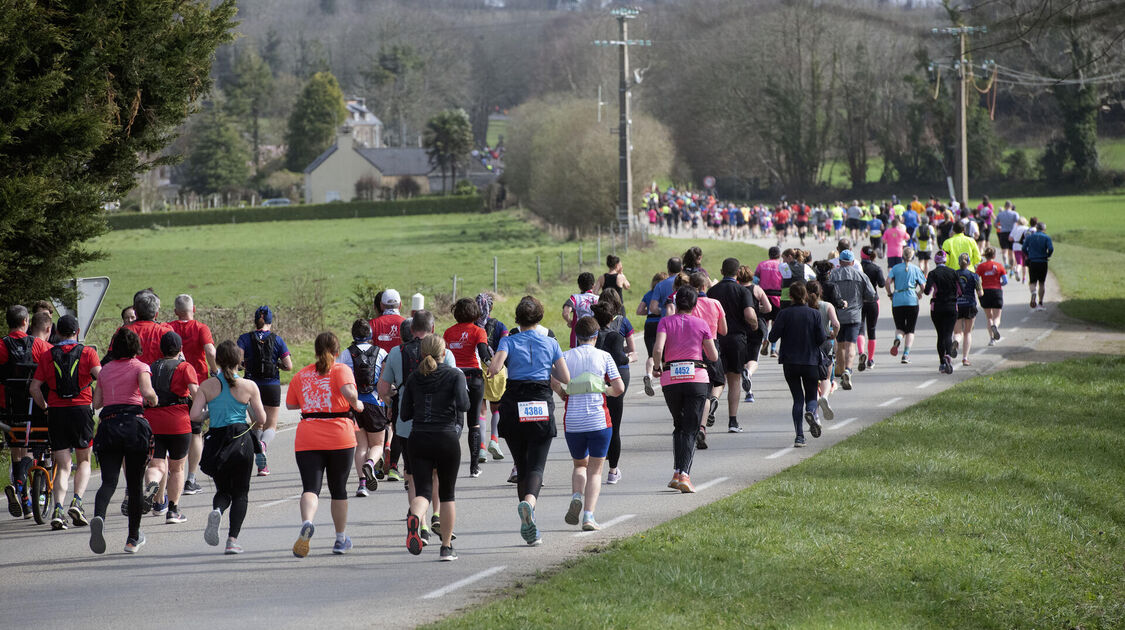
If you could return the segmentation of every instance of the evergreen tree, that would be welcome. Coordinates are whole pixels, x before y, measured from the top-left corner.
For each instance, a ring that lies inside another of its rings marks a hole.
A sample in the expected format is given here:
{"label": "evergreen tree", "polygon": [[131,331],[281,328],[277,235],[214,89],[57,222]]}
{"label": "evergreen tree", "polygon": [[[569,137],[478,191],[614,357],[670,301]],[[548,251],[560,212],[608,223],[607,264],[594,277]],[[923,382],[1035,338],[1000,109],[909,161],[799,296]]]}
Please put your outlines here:
{"label": "evergreen tree", "polygon": [[444,110],[427,121],[423,142],[432,163],[442,171],[442,192],[446,193],[446,169],[452,170],[452,179],[456,181],[457,166],[472,149],[473,140],[471,123],[467,113],[462,109]]}
{"label": "evergreen tree", "polygon": [[185,185],[191,190],[200,194],[211,194],[243,187],[249,177],[249,156],[245,143],[229,119],[216,108],[202,116],[185,164]]}
{"label": "evergreen tree", "polygon": [[261,165],[260,146],[260,121],[267,105],[273,94],[273,75],[269,66],[252,47],[246,47],[237,54],[233,68],[233,79],[226,87],[226,94],[228,98],[227,108],[230,113],[246,120],[249,124],[255,172],[259,170]]}
{"label": "evergreen tree", "polygon": [[288,169],[295,172],[302,172],[315,158],[332,144],[336,129],[346,121],[346,111],[341,90],[335,77],[330,72],[317,72],[309,81],[298,98],[288,122],[287,144],[288,148],[286,163]]}

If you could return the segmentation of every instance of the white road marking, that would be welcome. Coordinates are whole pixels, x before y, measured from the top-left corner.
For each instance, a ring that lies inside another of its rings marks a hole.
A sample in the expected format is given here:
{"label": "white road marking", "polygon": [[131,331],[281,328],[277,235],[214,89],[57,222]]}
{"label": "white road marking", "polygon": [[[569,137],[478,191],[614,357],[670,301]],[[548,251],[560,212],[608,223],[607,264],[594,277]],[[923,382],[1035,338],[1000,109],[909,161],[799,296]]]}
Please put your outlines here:
{"label": "white road marking", "polygon": [[1015,332],[1019,330],[1019,327],[1017,326],[1009,329],[1008,328],[1008,332]]}
{"label": "white road marking", "polygon": [[938,379],[930,379],[917,386],[917,389],[925,389],[929,387],[938,382]]}
{"label": "white road marking", "polygon": [[973,354],[978,356],[981,355],[985,354],[987,350],[987,346],[979,349],[975,352]]}
{"label": "white road marking", "polygon": [[1030,316],[1024,316],[1020,321],[1020,323],[1024,323],[1028,321],[1030,318]]}
{"label": "white road marking", "polygon": [[601,530],[595,531],[584,531],[574,534],[575,537],[583,537],[595,534],[601,531],[635,517],[637,515],[631,514],[624,514],[600,524]]}
{"label": "white road marking", "polygon": [[705,490],[718,484],[728,480],[730,477],[720,477],[707,482],[706,482],[695,487],[696,492],[700,492]]}
{"label": "white road marking", "polygon": [[476,582],[492,576],[504,570],[506,566],[502,565],[487,569],[457,581],[449,585],[430,592],[420,597],[420,599],[434,599],[442,597],[447,594]]}
{"label": "white road marking", "polygon": [[895,397],[888,400],[878,405],[880,407],[886,407],[894,404],[902,399],[902,397]]}
{"label": "white road marking", "polygon": [[261,505],[258,507],[265,508],[270,507],[284,503],[291,500],[298,499],[302,496],[299,494],[291,497],[287,497],[282,499],[273,501]]}
{"label": "white road marking", "polygon": [[859,417],[851,417],[840,422],[834,423],[830,426],[825,427],[826,430],[834,430],[839,429],[857,420]]}
{"label": "white road marking", "polygon": [[292,425],[294,426],[291,426],[276,430],[276,433],[281,433],[286,432],[297,429],[297,425]]}
{"label": "white road marking", "polygon": [[787,447],[771,454],[765,457],[765,459],[775,459],[784,456],[790,452],[795,450],[795,447]]}

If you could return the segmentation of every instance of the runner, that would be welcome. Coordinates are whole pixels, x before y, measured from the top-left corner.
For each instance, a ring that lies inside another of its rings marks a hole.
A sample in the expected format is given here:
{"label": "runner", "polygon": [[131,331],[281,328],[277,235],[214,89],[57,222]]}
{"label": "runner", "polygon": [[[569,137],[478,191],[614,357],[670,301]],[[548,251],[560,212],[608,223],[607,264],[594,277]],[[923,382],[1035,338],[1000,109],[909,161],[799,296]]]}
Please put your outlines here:
{"label": "runner", "polygon": [[50,351],[42,354],[30,387],[30,394],[40,409],[46,411],[49,435],[55,466],[55,477],[53,481],[53,497],[55,504],[50,526],[55,530],[67,529],[67,524],[63,509],[68,489],[71,470],[71,448],[75,454],[77,463],[74,478],[74,497],[65,514],[71,518],[74,526],[89,525],[83,509],[83,498],[91,473],[91,444],[94,433],[94,424],[92,408],[92,384],[101,369],[96,350],[77,342],[79,329],[77,319],[70,315],[63,315],[54,328],[61,339]]}
{"label": "runner", "polygon": [[979,264],[981,260],[979,250],[975,241],[965,234],[965,225],[959,222],[955,222],[952,227],[953,235],[944,241],[941,249],[947,253],[947,260],[946,264],[952,268],[958,264],[959,258],[962,253],[966,253],[970,255],[970,261],[973,267]]}
{"label": "runner", "polygon": [[907,230],[900,225],[899,219],[895,218],[890,220],[890,228],[884,233],[883,240],[885,244],[888,270],[898,264],[902,262],[902,252],[904,245],[910,242],[911,237]]}
{"label": "runner", "polygon": [[502,339],[498,350],[490,365],[490,374],[495,376],[505,364],[509,371],[507,388],[501,403],[500,435],[505,438],[516,466],[518,503],[517,510],[521,523],[521,536],[528,545],[540,545],[542,540],[534,518],[534,511],[542,483],[544,469],[551,442],[557,433],[554,417],[554,401],[550,383],[552,377],[562,385],[569,383],[570,376],[557,341],[535,331],[543,317],[543,305],[532,296],[525,296],[516,307],[515,316],[520,332]]}
{"label": "runner", "polygon": [[827,282],[833,286],[840,330],[837,340],[837,375],[841,377],[841,386],[846,390],[852,389],[851,375],[852,371],[851,366],[857,355],[857,341],[861,324],[863,303],[871,299],[875,294],[874,289],[868,277],[855,267],[854,255],[849,248],[839,253],[840,267],[830,272]]}
{"label": "runner", "polygon": [[1013,269],[1015,271],[1017,279],[1021,282],[1027,281],[1028,275],[1028,270],[1023,250],[1023,240],[1026,235],[1033,231],[1028,219],[1024,217],[1020,217],[1009,236],[1009,241],[1012,245],[1014,262]]}
{"label": "runner", "polygon": [[[579,346],[564,353],[563,358],[572,377],[566,386],[552,380],[552,387],[564,402],[564,434],[573,462],[571,503],[564,519],[567,524],[578,525],[580,515],[582,529],[587,532],[601,529],[594,517],[601,484],[601,471],[612,440],[614,429],[609,410],[607,397],[621,397],[625,391],[625,385],[617,369],[617,363],[610,353],[595,347],[599,339],[599,324],[593,317],[580,318],[575,327]],[[604,315],[604,305],[599,304],[600,310]]]}
{"label": "runner", "polygon": [[133,307],[129,306],[122,309],[120,316],[122,321],[122,325],[127,325],[137,320],[135,311]]}
{"label": "runner", "polygon": [[830,395],[835,392],[836,386],[834,375],[835,352],[836,344],[835,339],[840,327],[834,306],[830,303],[821,299],[823,288],[820,282],[815,280],[806,283],[806,305],[819,311],[827,338],[820,346],[821,355],[818,365],[817,408],[824,419],[830,421],[834,419],[834,411],[829,402]]}
{"label": "runner", "polygon": [[188,519],[180,513],[178,505],[184,485],[184,468],[192,437],[189,405],[198,388],[198,380],[194,367],[188,362],[180,359],[182,340],[176,332],[168,331],[161,339],[162,357],[151,365],[151,381],[159,402],[144,412],[153,434],[154,449],[145,475],[145,487],[143,495],[142,515],[155,508],[154,498],[160,497],[160,506],[154,511],[166,514],[165,522],[169,524],[183,523]]}
{"label": "runner", "polygon": [[719,357],[710,330],[704,320],[691,316],[698,299],[698,293],[688,285],[675,294],[676,314],[661,320],[654,349],[655,366],[654,371],[661,379],[662,392],[673,420],[673,435],[674,471],[669,487],[688,494],[696,491],[689,478],[696,444],[695,434],[699,431],[703,418],[704,407],[710,390],[710,380],[702,358],[717,361]]}
{"label": "runner", "polygon": [[570,338],[570,347],[574,348],[577,344],[576,336],[573,330],[574,325],[579,318],[583,317],[592,316],[591,306],[597,302],[598,295],[592,291],[596,280],[591,272],[581,272],[578,277],[577,282],[580,293],[572,294],[564,304],[562,308],[562,316],[567,325],[571,329]]}
{"label": "runner", "polygon": [[114,334],[111,344],[113,357],[98,374],[98,385],[93,394],[92,405],[95,410],[101,409],[100,421],[92,444],[101,469],[102,483],[96,495],[94,517],[90,522],[90,549],[97,554],[105,553],[104,522],[109,502],[116,490],[123,463],[124,467],[128,505],[128,533],[124,552],[137,553],[147,540],[140,529],[142,511],[142,482],[152,445],[152,431],[142,413],[144,405],[155,406],[159,400],[151,384],[151,368],[139,359],[143,351],[140,337],[130,327],[122,327]]}
{"label": "runner", "polygon": [[919,310],[918,300],[922,293],[922,289],[926,281],[926,276],[913,262],[914,250],[906,246],[903,251],[903,261],[891,269],[887,279],[886,291],[892,302],[892,314],[895,325],[895,338],[890,351],[892,357],[897,355],[902,346],[901,364],[910,364],[909,355],[915,336],[915,331]]}
{"label": "runner", "polygon": [[[28,335],[31,321],[27,308],[21,305],[10,305],[6,312],[6,322],[10,331],[0,344],[0,403],[13,414],[20,413],[30,405],[29,391],[7,391],[4,384],[9,380],[29,382],[36,372],[42,357],[50,352],[51,347],[42,336]],[[11,458],[10,484],[5,489],[10,514],[14,517],[32,518],[33,514],[27,483],[27,472],[32,463],[27,450],[12,443],[10,434],[5,434]],[[37,406],[33,411],[34,416],[40,416]]]}
{"label": "runner", "polygon": [[387,354],[383,349],[373,343],[370,324],[362,319],[357,319],[352,324],[351,333],[353,341],[338,357],[338,362],[352,370],[359,400],[364,403],[363,411],[355,414],[357,444],[354,459],[355,469],[359,478],[356,497],[366,497],[378,488],[376,460],[383,456],[386,431],[389,416],[387,406],[374,394]]}
{"label": "runner", "polygon": [[605,291],[593,309],[595,318],[600,328],[595,348],[610,353],[623,384],[621,395],[607,394],[606,405],[611,425],[611,434],[607,452],[609,467],[606,484],[617,484],[622,476],[619,466],[621,450],[620,427],[623,416],[624,394],[628,388],[630,376],[630,362],[635,356],[632,339],[633,330],[631,324],[614,303],[609,300],[607,293]]}
{"label": "runner", "polygon": [[936,232],[928,218],[922,217],[918,228],[915,232],[915,241],[917,244],[916,257],[923,273],[928,273],[932,252],[937,249],[937,239]]}
{"label": "runner", "polygon": [[[727,390],[728,432],[739,433],[743,431],[737,419],[740,396],[739,383],[745,384],[744,389],[752,395],[751,372],[747,366],[750,361],[756,361],[758,347],[757,336],[759,325],[757,308],[753,291],[737,282],[742,266],[737,258],[727,258],[721,265],[722,279],[708,291],[708,298],[717,301],[724,316],[724,332],[718,332],[717,346],[725,372]],[[752,334],[756,343],[749,344]],[[713,424],[713,414],[709,419]]]}
{"label": "runner", "polygon": [[701,248],[694,246],[688,249],[683,255],[682,262],[682,271],[690,275],[696,273],[702,273],[710,286],[710,275],[702,265],[703,255]]}
{"label": "runner", "polygon": [[594,288],[594,292],[600,294],[606,289],[612,289],[617,293],[619,298],[623,300],[623,290],[629,290],[631,286],[623,272],[620,258],[615,255],[611,254],[606,256],[607,273],[597,278]]}
{"label": "runner", "polygon": [[377,295],[374,306],[378,316],[368,321],[373,335],[373,343],[389,354],[394,347],[401,345],[405,326],[404,319],[400,312],[401,304],[401,297],[397,290],[387,289]]}
{"label": "runner", "polygon": [[[402,399],[402,415],[413,420],[408,456],[410,460],[416,486],[407,517],[407,550],[414,555],[420,555],[423,545],[420,525],[428,509],[436,476],[443,520],[440,528],[441,542],[439,561],[452,561],[458,559],[452,543],[456,515],[455,490],[461,455],[459,440],[465,414],[471,419],[479,412],[480,400],[472,401],[472,386],[466,384],[469,371],[448,366],[443,362],[446,352],[445,341],[434,334],[421,339],[419,346],[421,361],[406,382]],[[475,301],[463,298],[454,307],[460,321],[466,313],[464,301],[472,305],[474,317],[460,324],[473,325],[477,309]],[[470,448],[479,444],[479,437],[470,439]],[[469,460],[474,465],[479,465],[474,457]]]}
{"label": "runner", "polygon": [[[1052,239],[1046,234],[1046,223],[1038,221],[1035,232],[1026,234],[1023,239],[1023,250],[1028,272],[1028,285],[1031,292],[1032,310],[1045,310],[1043,302],[1049,260],[1054,251]],[[1038,285],[1038,307],[1035,306],[1036,290]]]}
{"label": "runner", "polygon": [[644,341],[648,355],[645,362],[644,387],[645,394],[650,397],[655,395],[652,385],[652,376],[653,360],[652,353],[655,341],[656,332],[660,317],[659,311],[650,311],[650,304],[653,300],[653,295],[658,285],[668,278],[668,272],[661,272],[654,275],[651,281],[650,289],[643,297],[635,312],[638,316],[645,315],[644,332]]}
{"label": "runner", "polygon": [[867,222],[867,226],[871,248],[875,252],[875,256],[879,257],[883,257],[883,233],[885,225],[882,219],[878,216],[874,216]]}
{"label": "runner", "polygon": [[768,342],[765,337],[769,323],[776,314],[776,310],[773,306],[764,290],[754,282],[754,272],[747,265],[741,265],[737,273],[736,279],[739,284],[751,292],[758,327],[750,331],[747,337],[747,360],[744,366],[742,385],[745,395],[744,402],[751,403],[755,402],[752,379],[759,366],[758,357],[758,348],[768,346]]}
{"label": "runner", "polygon": [[844,224],[845,211],[841,202],[837,202],[831,209],[831,215],[833,230],[833,238],[841,238]]}
{"label": "runner", "polygon": [[[806,443],[803,428],[804,423],[808,422],[810,434],[817,439],[821,434],[821,427],[817,418],[818,402],[819,366],[821,362],[821,346],[828,339],[819,310],[806,307],[807,293],[805,282],[800,282],[791,287],[792,308],[785,309],[780,312],[769,335],[770,341],[781,341],[781,348],[778,362],[782,364],[784,376],[793,399],[792,412],[795,434],[794,447],[804,447]],[[850,255],[850,250],[844,252]]]}
{"label": "runner", "polygon": [[331,512],[336,534],[332,552],[337,555],[347,553],[352,547],[352,541],[346,534],[348,503],[347,481],[356,445],[353,411],[362,414],[365,405],[359,400],[355,380],[351,370],[334,360],[340,352],[339,341],[332,332],[323,332],[318,335],[314,343],[317,360],[296,373],[289,385],[286,400],[287,409],[301,409],[301,419],[297,427],[294,449],[303,489],[300,501],[301,526],[299,536],[293,547],[294,556],[302,558],[308,556],[310,540],[315,531],[312,521],[317,511],[322,484],[326,473],[331,497]]}
{"label": "runner", "polygon": [[[158,296],[150,289],[145,289],[135,293],[133,308],[137,319],[125,326],[136,333],[141,340],[142,352],[139,358],[143,363],[150,364],[163,357],[160,346],[163,335],[172,330],[171,326],[155,321],[159,316],[161,302]],[[114,354],[114,348],[111,340],[107,357],[102,361],[111,360],[109,356]]]}
{"label": "runner", "polygon": [[951,356],[956,357],[960,348],[962,355],[962,365],[967,366],[971,365],[969,358],[972,339],[971,335],[975,319],[978,313],[977,304],[977,297],[983,295],[979,276],[969,268],[970,255],[965,253],[959,257],[957,311],[957,319],[954,331],[953,351]]}
{"label": "runner", "polygon": [[[771,247],[768,251],[768,260],[761,261],[754,270],[754,283],[764,291],[771,305],[771,310],[763,320],[762,332],[764,338],[780,307],[780,300],[782,292],[782,278],[780,272],[781,249],[777,247]],[[776,346],[771,346],[767,339],[763,338],[760,352],[761,356],[776,356]],[[755,348],[750,349],[756,352]]]}
{"label": "runner", "polygon": [[977,266],[976,272],[980,278],[983,292],[980,301],[981,306],[985,311],[988,324],[989,346],[993,346],[1002,339],[999,330],[1003,305],[1003,292],[1002,288],[1007,282],[1007,277],[1005,269],[1001,264],[994,261],[996,250],[989,245],[984,251],[985,262]]}
{"label": "runner", "polygon": [[925,213],[925,206],[921,203],[915,194],[910,204],[906,210],[902,213],[901,217],[902,225],[912,240],[922,217]]}
{"label": "runner", "polygon": [[[208,326],[194,318],[195,309],[193,299],[190,295],[182,294],[176,297],[174,304],[177,319],[168,324],[182,339],[184,358],[195,370],[198,379],[202,379],[206,376],[217,374],[217,366],[215,358],[216,350],[212,335]],[[187,475],[184,482],[183,495],[193,495],[199,493],[202,489],[196,481],[196,476],[203,447],[202,422],[191,424],[192,435],[188,455]]]}
{"label": "runner", "polygon": [[993,224],[994,214],[994,207],[988,195],[983,195],[981,204],[976,209],[976,213],[980,227],[980,237],[978,240],[978,248],[982,249],[989,244]]}
{"label": "runner", "polygon": [[927,275],[923,293],[931,296],[931,318],[937,333],[937,353],[940,363],[939,373],[953,374],[952,356],[954,352],[953,343],[953,334],[957,318],[957,306],[958,280],[957,273],[946,265],[946,251],[938,251],[933,258],[937,267]]}
{"label": "runner", "polygon": [[281,403],[281,390],[279,370],[291,371],[293,366],[289,350],[284,340],[271,331],[273,319],[273,312],[267,304],[257,309],[254,316],[256,330],[241,334],[236,343],[243,350],[245,376],[258,386],[266,415],[266,422],[261,438],[262,443],[261,452],[256,454],[257,476],[266,476],[270,474],[267,457],[268,446],[275,436]]}
{"label": "runner", "polygon": [[1019,214],[1015,211],[1011,201],[1005,201],[1003,209],[996,216],[995,221],[999,245],[1002,253],[1002,263],[1010,268],[1014,268],[1016,263],[1013,251],[1013,243],[1011,237],[1011,233],[1019,222],[1020,218]]}
{"label": "runner", "polygon": [[[695,272],[689,276],[689,285],[698,293],[697,302],[691,314],[701,319],[708,325],[713,341],[720,335],[726,335],[728,331],[725,313],[720,302],[707,296],[705,292],[709,284],[709,280],[703,273]],[[721,353],[720,359],[713,361],[703,358],[711,381],[711,388],[708,398],[708,410],[705,422],[696,435],[697,449],[707,449],[706,428],[713,425],[718,407],[718,396],[722,394],[725,367],[724,369]]]}
{"label": "runner", "polygon": [[[498,347],[500,339],[508,335],[508,329],[506,325],[491,316],[493,304],[493,296],[488,293],[479,293],[476,298],[477,305],[481,310],[481,315],[476,324],[484,329],[488,337],[488,344],[494,355]],[[504,459],[504,454],[499,445],[498,425],[499,419],[499,401],[503,393],[504,385],[497,381],[497,385],[489,386],[486,376],[485,399],[491,412],[490,433],[487,449],[495,461]],[[506,384],[506,373],[501,376]],[[483,453],[479,461],[483,462]]]}
{"label": "runner", "polygon": [[216,490],[204,532],[204,540],[209,546],[219,545],[219,530],[223,513],[229,511],[229,528],[224,553],[230,555],[242,554],[243,550],[238,539],[248,508],[248,495],[254,464],[255,445],[260,443],[247,423],[247,412],[253,421],[253,428],[258,429],[264,426],[266,414],[257,385],[248,379],[239,378],[237,371],[243,359],[243,352],[233,341],[225,340],[216,349],[217,374],[202,383],[193,399],[190,417],[192,422],[201,423],[208,418],[209,428],[205,441],[205,457],[200,467],[214,480]]}
{"label": "runner", "polygon": [[464,373],[468,388],[469,407],[466,413],[466,424],[468,428],[467,443],[469,450],[470,476],[475,478],[480,476],[481,434],[481,422],[480,411],[484,393],[484,383],[482,365],[491,360],[493,352],[488,343],[487,333],[474,322],[480,317],[480,309],[474,299],[462,298],[456,302],[452,310],[457,324],[446,330],[443,336],[446,345],[453,354],[456,362],[456,367]]}
{"label": "runner", "polygon": [[846,225],[848,234],[852,243],[858,243],[865,226],[865,222],[863,218],[866,211],[865,207],[861,208],[859,200],[853,200],[852,205],[847,208],[846,217]]}
{"label": "runner", "polygon": [[874,262],[876,251],[872,246],[867,246],[861,249],[861,269],[870,281],[875,291],[871,298],[865,298],[863,304],[860,331],[857,341],[859,352],[858,366],[859,371],[873,368],[876,343],[876,327],[879,315],[878,289],[886,287],[886,280],[881,267]]}

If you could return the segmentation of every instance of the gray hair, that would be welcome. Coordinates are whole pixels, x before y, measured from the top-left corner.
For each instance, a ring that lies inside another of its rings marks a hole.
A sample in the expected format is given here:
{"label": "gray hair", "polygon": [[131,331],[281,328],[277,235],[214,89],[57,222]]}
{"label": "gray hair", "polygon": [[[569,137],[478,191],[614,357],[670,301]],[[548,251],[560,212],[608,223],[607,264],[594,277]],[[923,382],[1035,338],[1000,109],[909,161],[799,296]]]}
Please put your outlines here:
{"label": "gray hair", "polygon": [[8,307],[6,314],[6,322],[9,328],[14,330],[20,328],[25,322],[29,320],[29,313],[26,306],[15,304]]}
{"label": "gray hair", "polygon": [[191,313],[194,308],[193,298],[188,294],[180,294],[175,298],[174,305],[175,311],[179,313]]}
{"label": "gray hair", "polygon": [[904,262],[909,262],[914,259],[915,255],[915,250],[911,247],[907,246],[903,248],[903,257]]}
{"label": "gray hair", "polygon": [[411,330],[416,333],[428,334],[434,332],[434,316],[429,310],[419,310],[412,315]]}
{"label": "gray hair", "polygon": [[134,298],[133,307],[138,320],[145,320],[150,321],[154,320],[159,312],[161,303],[157,295],[153,292],[139,292]]}

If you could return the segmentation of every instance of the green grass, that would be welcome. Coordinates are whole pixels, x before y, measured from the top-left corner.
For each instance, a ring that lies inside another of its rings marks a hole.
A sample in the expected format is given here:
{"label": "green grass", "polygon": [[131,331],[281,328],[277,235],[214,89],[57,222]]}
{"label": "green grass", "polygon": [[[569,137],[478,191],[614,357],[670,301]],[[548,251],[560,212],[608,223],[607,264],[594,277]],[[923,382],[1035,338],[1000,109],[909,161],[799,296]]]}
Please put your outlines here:
{"label": "green grass", "polygon": [[[1098,150],[1100,167],[1104,170],[1117,171],[1125,171],[1125,138],[1099,138],[1097,145]],[[1005,155],[1019,148],[1023,148],[1033,164],[1037,163],[1044,151],[1044,145],[1031,145],[1033,146],[1015,147],[1006,150]]]}
{"label": "green grass", "polygon": [[910,408],[783,473],[668,523],[594,551],[550,577],[516,589],[517,594],[436,624],[432,628],[609,627],[636,628],[694,627],[812,628],[1120,628],[1125,626],[1125,511],[1119,491],[1125,484],[1123,417],[1125,358],[1113,357],[1041,365],[973,379]]}
{"label": "green grass", "polygon": [[490,119],[486,135],[486,141],[489,147],[496,147],[500,139],[502,135],[506,140],[508,136],[507,132],[508,120],[502,119]]}
{"label": "green grass", "polygon": [[[842,159],[828,159],[822,167],[821,172],[821,181],[832,188],[843,189],[848,189],[852,188],[846,161]],[[876,155],[869,155],[866,183],[874,183],[879,181],[884,169],[884,162],[882,156]]]}

